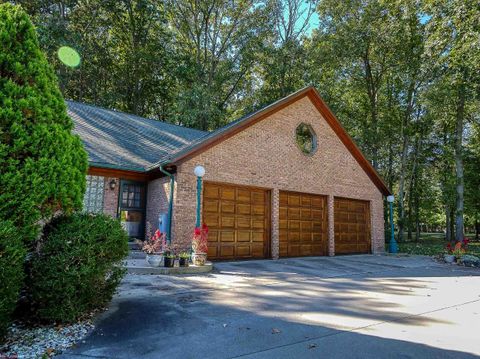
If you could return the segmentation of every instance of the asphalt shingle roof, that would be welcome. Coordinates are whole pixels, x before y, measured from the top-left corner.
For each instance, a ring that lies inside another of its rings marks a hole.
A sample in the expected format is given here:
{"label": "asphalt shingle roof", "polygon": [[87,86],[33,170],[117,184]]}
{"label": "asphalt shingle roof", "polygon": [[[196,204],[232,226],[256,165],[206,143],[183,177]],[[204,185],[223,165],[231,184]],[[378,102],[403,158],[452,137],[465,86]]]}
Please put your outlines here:
{"label": "asphalt shingle roof", "polygon": [[72,101],[66,101],[68,113],[75,123],[74,132],[80,136],[88,153],[90,165],[137,171],[144,171],[167,156],[188,146],[209,133],[163,122],[144,118],[134,115],[106,109]]}

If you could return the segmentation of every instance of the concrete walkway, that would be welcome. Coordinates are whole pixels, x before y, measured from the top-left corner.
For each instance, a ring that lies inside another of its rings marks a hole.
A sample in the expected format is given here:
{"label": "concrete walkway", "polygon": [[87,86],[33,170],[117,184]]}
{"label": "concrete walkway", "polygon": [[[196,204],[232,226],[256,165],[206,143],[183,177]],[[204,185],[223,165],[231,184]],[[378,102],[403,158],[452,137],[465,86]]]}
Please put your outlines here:
{"label": "concrete walkway", "polygon": [[427,257],[395,257],[363,256],[323,257],[281,260],[217,263],[214,272],[205,275],[177,276],[155,276],[127,275],[109,310],[99,318],[96,329],[84,342],[61,358],[289,358],[477,358],[480,352],[480,270],[436,263]]}

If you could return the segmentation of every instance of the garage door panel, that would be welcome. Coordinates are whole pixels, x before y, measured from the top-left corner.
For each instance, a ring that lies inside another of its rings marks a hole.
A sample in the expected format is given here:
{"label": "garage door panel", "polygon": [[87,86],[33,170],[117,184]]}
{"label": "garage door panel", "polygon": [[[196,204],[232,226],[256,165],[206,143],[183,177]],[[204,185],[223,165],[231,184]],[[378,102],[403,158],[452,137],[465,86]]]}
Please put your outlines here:
{"label": "garage door panel", "polygon": [[223,231],[221,232],[220,233],[220,242],[234,242],[235,240],[235,232],[233,231]]}
{"label": "garage door panel", "polygon": [[310,232],[301,232],[300,236],[300,240],[303,242],[312,242],[313,240],[312,236],[314,235]]}
{"label": "garage door panel", "polygon": [[[261,191],[255,191],[251,193],[251,195],[252,203],[256,203],[263,204],[265,201],[265,192]],[[263,206],[262,207],[263,209]]]}
{"label": "garage door panel", "polygon": [[208,213],[217,213],[219,210],[219,201],[217,200],[213,200],[209,199],[204,201],[204,211]]}
{"label": "garage door panel", "polygon": [[232,258],[234,257],[234,253],[235,247],[231,245],[232,246],[228,246],[224,245],[220,247],[220,251],[219,256],[221,257],[228,258]]}
{"label": "garage door panel", "polygon": [[233,188],[221,188],[221,199],[226,200],[230,200],[228,201],[234,200],[235,196],[235,189]]}
{"label": "garage door panel", "polygon": [[288,241],[291,242],[299,242],[300,240],[300,232],[289,231],[288,234]]}
{"label": "garage door panel", "polygon": [[204,198],[212,198],[216,199],[220,198],[220,187],[212,185],[209,186],[204,188],[203,194]]}
{"label": "garage door panel", "polygon": [[328,241],[327,236],[322,233],[312,233],[311,236],[312,242],[317,242]]}
{"label": "garage door panel", "polygon": [[312,251],[313,253],[313,249],[312,245],[309,244],[305,245],[305,244],[300,246],[300,255],[302,256],[306,256],[311,255]]}
{"label": "garage door panel", "polygon": [[209,228],[208,239],[209,244],[211,242],[213,243],[218,242],[219,238],[218,233],[216,230],[213,230]]}
{"label": "garage door panel", "polygon": [[263,220],[257,219],[256,218],[252,220],[252,228],[257,230],[264,229],[265,227],[265,221],[262,219]]}
{"label": "garage door panel", "polygon": [[310,196],[302,196],[301,199],[301,203],[302,207],[311,207],[312,199]]}
{"label": "garage door panel", "polygon": [[264,216],[265,214],[265,206],[263,205],[252,205],[252,214],[255,215],[260,216]]}
{"label": "garage door panel", "polygon": [[238,231],[237,234],[237,242],[250,242],[251,240],[251,232],[249,231]]}
{"label": "garage door panel", "polygon": [[237,216],[236,220],[237,228],[250,228],[251,226],[251,217]]}
{"label": "garage door panel", "polygon": [[300,221],[296,220],[289,220],[288,223],[288,229],[291,230],[299,230],[300,228]]}
{"label": "garage door panel", "polygon": [[261,243],[260,245],[256,244],[252,244],[251,249],[252,257],[257,258],[263,258],[264,256],[264,251],[263,246]]}
{"label": "garage door panel", "polygon": [[[220,226],[223,228],[234,228],[235,226],[235,217],[233,216],[221,216],[220,219],[221,221]],[[208,224],[207,225],[208,227]]]}
{"label": "garage door panel", "polygon": [[301,202],[300,202],[301,200],[299,195],[294,195],[290,194],[289,196],[288,194],[288,206],[300,206]]}
{"label": "garage door panel", "polygon": [[325,202],[326,202],[324,197],[313,197],[311,203],[312,208],[318,208],[322,209],[325,208]]}
{"label": "garage door panel", "polygon": [[304,221],[300,222],[300,228],[302,232],[311,232],[313,229],[313,223],[310,221]]}
{"label": "garage door panel", "polygon": [[268,191],[256,188],[205,182],[203,198],[203,220],[209,227],[209,258],[213,260],[220,259],[234,259],[263,258],[268,255],[269,247],[270,205],[270,195]]}
{"label": "garage door panel", "polygon": [[251,241],[254,242],[262,243],[264,242],[265,234],[264,232],[251,232]]}
{"label": "garage door panel", "polygon": [[291,219],[300,219],[300,209],[298,208],[288,208],[288,218]]}
{"label": "garage door panel", "polygon": [[236,207],[236,213],[239,214],[246,215],[250,215],[251,213],[251,206],[248,204],[237,204]]}
{"label": "garage door panel", "polygon": [[217,257],[218,255],[218,247],[216,246],[210,246],[209,248],[208,246],[207,256],[210,257]]}
{"label": "garage door panel", "polygon": [[236,200],[240,202],[243,202],[250,203],[251,199],[251,194],[250,190],[243,189],[239,188],[237,191],[237,195]]}
{"label": "garage door panel", "polygon": [[287,255],[290,256],[300,256],[300,246],[295,244],[289,244],[288,247]]}
{"label": "garage door panel", "polygon": [[280,206],[279,210],[280,220],[279,230],[280,234],[280,256],[284,257],[320,255],[325,255],[327,246],[326,235],[327,224],[326,202],[326,198],[323,196],[304,193],[297,193],[280,191]]}
{"label": "garage door panel", "polygon": [[206,213],[204,212],[203,220],[206,225],[210,228],[218,228],[220,225],[220,217],[216,214]]}
{"label": "garage door panel", "polygon": [[235,207],[233,203],[226,201],[221,201],[221,212],[223,213],[227,213],[231,214],[235,213]]}
{"label": "garage door panel", "polygon": [[304,209],[302,208],[300,212],[300,218],[303,220],[311,220],[312,218],[312,211],[309,209]]}
{"label": "garage door panel", "polygon": [[369,253],[371,249],[370,240],[370,213],[369,202],[358,200],[342,198],[334,198],[334,208],[335,254]]}

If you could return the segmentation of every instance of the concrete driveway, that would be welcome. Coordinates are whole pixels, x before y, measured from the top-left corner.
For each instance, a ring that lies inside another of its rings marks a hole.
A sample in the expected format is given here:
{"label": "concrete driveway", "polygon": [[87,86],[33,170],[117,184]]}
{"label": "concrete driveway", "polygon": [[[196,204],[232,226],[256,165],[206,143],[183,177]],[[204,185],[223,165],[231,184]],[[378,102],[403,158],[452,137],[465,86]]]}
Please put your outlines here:
{"label": "concrete driveway", "polygon": [[218,263],[214,272],[208,275],[186,276],[155,276],[127,275],[108,311],[100,317],[95,331],[79,346],[60,357],[65,358],[93,357],[98,358],[349,358],[472,358],[480,356],[480,270],[439,264],[426,257],[358,256],[321,257],[283,260]]}

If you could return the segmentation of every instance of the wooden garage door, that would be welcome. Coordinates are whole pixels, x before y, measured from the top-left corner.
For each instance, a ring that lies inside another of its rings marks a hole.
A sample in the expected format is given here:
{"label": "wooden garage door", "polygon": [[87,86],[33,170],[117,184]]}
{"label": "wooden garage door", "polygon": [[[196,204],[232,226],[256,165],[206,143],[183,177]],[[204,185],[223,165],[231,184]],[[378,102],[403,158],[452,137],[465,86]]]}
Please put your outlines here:
{"label": "wooden garage door", "polygon": [[341,198],[334,198],[334,224],[335,246],[335,254],[371,253],[370,214],[369,202],[357,200]]}
{"label": "wooden garage door", "polygon": [[203,198],[203,219],[209,228],[208,245],[208,259],[238,259],[265,258],[269,256],[270,210],[270,192],[264,189],[215,183],[205,183]]}
{"label": "wooden garage door", "polygon": [[318,256],[327,254],[328,242],[327,230],[328,226],[327,211],[327,201],[325,196],[281,191],[280,196],[279,221],[280,249],[279,255],[282,257],[303,256]]}

